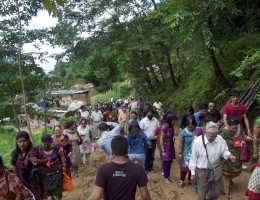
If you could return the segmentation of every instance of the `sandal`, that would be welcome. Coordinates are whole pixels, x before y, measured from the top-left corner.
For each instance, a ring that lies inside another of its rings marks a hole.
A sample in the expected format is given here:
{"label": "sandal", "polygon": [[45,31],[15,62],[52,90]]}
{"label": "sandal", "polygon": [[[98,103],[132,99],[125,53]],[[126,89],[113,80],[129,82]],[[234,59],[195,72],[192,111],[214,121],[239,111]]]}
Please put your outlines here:
{"label": "sandal", "polygon": [[182,188],[183,188],[185,184],[183,183],[185,182],[180,180],[178,184],[179,187]]}
{"label": "sandal", "polygon": [[231,194],[227,193],[224,193],[224,195],[227,199],[231,199],[232,198]]}
{"label": "sandal", "polygon": [[166,180],[165,178],[165,183],[169,185],[171,184],[171,183],[168,178]]}

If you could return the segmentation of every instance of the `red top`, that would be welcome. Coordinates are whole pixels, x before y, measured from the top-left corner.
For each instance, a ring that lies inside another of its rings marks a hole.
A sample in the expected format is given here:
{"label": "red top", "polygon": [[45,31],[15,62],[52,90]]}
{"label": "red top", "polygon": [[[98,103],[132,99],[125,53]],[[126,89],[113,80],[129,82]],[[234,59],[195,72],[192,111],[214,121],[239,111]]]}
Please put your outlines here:
{"label": "red top", "polygon": [[240,125],[241,124],[241,120],[243,116],[243,115],[247,113],[247,111],[246,107],[242,104],[239,103],[238,106],[234,106],[230,103],[228,104],[226,104],[223,108],[222,112],[223,116],[225,113],[227,116],[227,121],[230,117],[234,117],[239,120]]}

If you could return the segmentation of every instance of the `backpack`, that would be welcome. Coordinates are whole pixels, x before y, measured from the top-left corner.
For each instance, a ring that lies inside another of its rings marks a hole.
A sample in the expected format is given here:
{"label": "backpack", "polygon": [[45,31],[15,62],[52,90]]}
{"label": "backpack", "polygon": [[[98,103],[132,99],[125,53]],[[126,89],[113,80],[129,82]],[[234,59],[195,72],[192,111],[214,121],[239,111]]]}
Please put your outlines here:
{"label": "backpack", "polygon": [[[25,186],[24,185],[24,189],[22,189],[23,199],[24,200],[35,200],[35,197],[33,193]],[[8,188],[9,188],[9,172],[11,172],[7,169],[6,168],[5,173],[4,177],[5,175],[5,180],[7,184]]]}

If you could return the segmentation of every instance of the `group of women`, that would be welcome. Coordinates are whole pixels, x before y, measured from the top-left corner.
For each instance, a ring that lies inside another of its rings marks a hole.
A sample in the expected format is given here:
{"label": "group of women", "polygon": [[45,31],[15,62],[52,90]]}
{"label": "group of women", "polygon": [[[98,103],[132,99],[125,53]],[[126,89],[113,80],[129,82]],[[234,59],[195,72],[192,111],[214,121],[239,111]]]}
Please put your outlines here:
{"label": "group of women", "polygon": [[84,157],[85,161],[88,162],[90,158],[91,148],[91,142],[90,135],[91,129],[86,119],[81,119],[80,125],[76,128],[76,123],[72,121],[62,124],[67,127],[62,127],[58,125],[54,126],[54,135],[44,134],[41,139],[42,144],[34,148],[29,135],[26,131],[19,132],[16,136],[16,145],[11,155],[11,163],[13,166],[13,171],[8,171],[4,166],[2,158],[0,158],[0,175],[3,179],[0,179],[0,199],[13,199],[18,200],[23,199],[27,196],[32,195],[37,200],[47,200],[49,195],[53,199],[62,199],[62,187],[63,171],[71,178],[71,169],[73,169],[74,175],[78,177],[78,166],[83,162],[82,158]]}

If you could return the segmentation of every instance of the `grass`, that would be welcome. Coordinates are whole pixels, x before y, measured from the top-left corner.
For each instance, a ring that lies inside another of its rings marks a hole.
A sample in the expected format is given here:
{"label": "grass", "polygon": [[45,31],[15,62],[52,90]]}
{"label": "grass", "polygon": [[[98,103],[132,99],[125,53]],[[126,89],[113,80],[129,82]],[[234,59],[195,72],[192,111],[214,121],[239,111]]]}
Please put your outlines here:
{"label": "grass", "polygon": [[[0,136],[0,154],[2,157],[6,166],[10,168],[11,168],[11,153],[15,147],[16,141],[16,133],[14,132],[8,132],[3,130],[5,129],[1,129]],[[32,133],[33,140],[34,146],[37,146],[41,144],[41,138],[44,132],[44,130],[42,127],[39,131],[35,132]],[[46,130],[49,134],[53,132],[49,129]]]}

